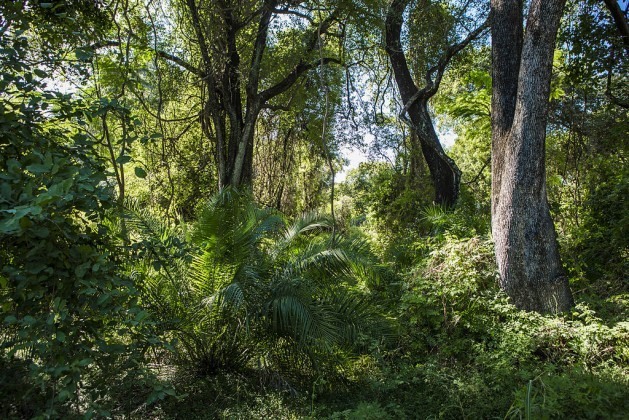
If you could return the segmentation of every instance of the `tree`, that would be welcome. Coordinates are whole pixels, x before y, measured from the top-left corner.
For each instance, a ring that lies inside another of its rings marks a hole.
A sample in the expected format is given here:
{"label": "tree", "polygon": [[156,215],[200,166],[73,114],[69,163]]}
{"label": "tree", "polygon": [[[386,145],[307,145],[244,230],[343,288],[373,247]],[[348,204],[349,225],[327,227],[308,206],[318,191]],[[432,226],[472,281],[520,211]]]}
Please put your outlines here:
{"label": "tree", "polygon": [[560,312],[568,309],[574,304],[567,277],[561,263],[555,231],[547,200],[545,169],[545,136],[554,46],[565,0],[533,0],[530,6],[525,35],[523,29],[523,1],[492,0],[492,86],[492,230],[501,286],[518,308],[542,312]]}
{"label": "tree", "polygon": [[609,10],[612,17],[617,28],[618,33],[621,37],[625,47],[626,51],[629,52],[629,24],[627,23],[626,10],[624,13],[616,0],[604,0],[605,4]]}
{"label": "tree", "polygon": [[[322,37],[333,29],[341,14],[341,6],[337,5],[310,10],[297,2],[272,0],[251,1],[239,6],[225,0],[206,1],[184,0],[182,9],[191,27],[200,58],[198,66],[167,53],[157,52],[160,56],[176,63],[189,71],[200,79],[204,101],[201,117],[204,133],[215,142],[216,159],[219,175],[219,187],[251,184],[253,174],[253,155],[256,124],[261,111],[268,106],[271,100],[286,92],[309,70],[339,60],[321,55]],[[270,38],[277,38],[277,33],[271,30],[273,19],[282,14],[294,15],[309,23],[309,27],[300,33],[301,40],[293,43],[297,48],[289,54],[291,60],[297,58],[292,68],[278,77],[268,56]],[[265,77],[268,73],[275,77]]]}
{"label": "tree", "polygon": [[[428,166],[435,189],[435,201],[439,204],[454,206],[459,193],[461,173],[455,162],[444,151],[440,143],[429,111],[428,102],[437,92],[446,69],[453,57],[486,29],[488,24],[488,20],[469,33],[467,37],[460,42],[447,45],[443,52],[431,64],[424,75],[425,85],[419,90],[413,79],[401,41],[401,36],[404,12],[409,4],[409,0],[393,0],[388,9],[386,20],[386,51],[389,56],[399,91],[404,105],[401,117],[410,125],[420,144],[421,149]],[[408,113],[409,118],[404,117]]]}

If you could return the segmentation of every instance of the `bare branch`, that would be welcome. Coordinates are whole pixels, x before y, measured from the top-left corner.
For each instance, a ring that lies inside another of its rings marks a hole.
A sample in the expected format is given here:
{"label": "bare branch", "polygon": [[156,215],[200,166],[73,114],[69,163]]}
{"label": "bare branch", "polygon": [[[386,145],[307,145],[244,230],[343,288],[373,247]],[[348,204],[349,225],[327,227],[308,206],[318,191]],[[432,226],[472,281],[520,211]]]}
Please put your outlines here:
{"label": "bare branch", "polygon": [[310,63],[301,62],[283,79],[275,85],[267,89],[260,93],[260,97],[263,103],[289,89],[298,79],[302,75],[306,72],[318,66],[329,64],[329,63],[342,64],[340,60],[330,57],[325,57],[322,59],[318,59]]}
{"label": "bare branch", "polygon": [[[192,73],[200,77],[205,77],[205,74],[199,69],[182,59],[176,56],[161,50],[154,51],[158,57],[162,58],[177,64],[178,65]],[[111,47],[118,47],[122,44],[118,41],[111,40],[95,43],[90,45],[89,48],[95,51],[99,49]]]}
{"label": "bare branch", "polygon": [[286,9],[275,9],[272,11],[276,14],[284,14],[297,16],[308,21],[312,24],[314,24],[314,20],[309,16],[303,13],[294,10]]}
{"label": "bare branch", "polygon": [[603,0],[605,4],[609,10],[611,14],[618,31],[624,43],[626,52],[629,53],[629,26],[627,22],[627,18],[625,14],[621,9],[617,1],[615,0]]}
{"label": "bare branch", "polygon": [[490,16],[480,26],[473,31],[469,33],[467,37],[462,41],[456,44],[450,45],[445,52],[440,58],[437,65],[428,70],[425,76],[426,84],[424,88],[417,91],[406,103],[400,114],[406,114],[411,106],[420,98],[426,100],[431,97],[437,92],[446,69],[452,58],[472,41],[480,36],[483,32],[489,28],[490,24]]}
{"label": "bare branch", "polygon": [[[462,41],[456,44],[451,45],[447,48],[445,53],[440,58],[438,64],[427,72],[426,78],[429,88],[427,92],[430,96],[434,95],[438,89],[439,86],[446,68],[454,56],[468,45],[472,41],[476,39],[490,27],[491,17],[488,17],[480,26],[473,31],[469,33],[467,37]],[[433,81],[432,78],[436,71],[436,75]]]}
{"label": "bare branch", "polygon": [[[341,64],[339,59],[328,57],[324,57],[311,63],[306,63],[303,58],[292,71],[288,74],[279,82],[275,85],[258,94],[262,104],[270,99],[286,91],[298,80],[300,76],[311,69],[321,65],[332,63]],[[339,7],[331,13],[311,32],[310,37],[303,55],[305,56],[314,50],[319,46],[319,40],[321,35],[327,33],[337,19],[340,11]]]}
{"label": "bare branch", "polygon": [[265,49],[268,36],[268,29],[274,6],[278,2],[275,0],[267,0],[264,4],[262,13],[260,19],[252,56],[249,76],[249,80],[247,86],[247,94],[251,97],[257,95],[262,60]]}
{"label": "bare branch", "polygon": [[156,53],[158,57],[162,58],[177,64],[183,68],[196,75],[202,78],[206,75],[199,69],[182,59],[178,57],[160,50],[159,49]]}

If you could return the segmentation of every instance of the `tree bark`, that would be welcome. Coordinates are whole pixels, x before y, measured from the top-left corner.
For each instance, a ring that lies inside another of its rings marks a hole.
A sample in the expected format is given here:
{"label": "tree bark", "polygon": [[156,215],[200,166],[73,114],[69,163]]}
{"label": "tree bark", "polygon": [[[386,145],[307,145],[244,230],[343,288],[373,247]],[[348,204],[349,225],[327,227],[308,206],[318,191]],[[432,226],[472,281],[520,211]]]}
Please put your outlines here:
{"label": "tree bark", "polygon": [[[215,145],[215,157],[218,169],[219,187],[250,185],[253,179],[253,156],[256,125],[262,108],[272,99],[288,90],[308,71],[318,66],[340,62],[334,58],[326,57],[306,61],[319,46],[319,38],[330,31],[338,20],[340,6],[318,23],[313,22],[301,59],[294,68],[275,84],[260,92],[261,66],[266,49],[270,22],[276,11],[279,0],[262,0],[259,9],[253,10],[249,16],[240,16],[238,7],[229,0],[215,0],[204,6],[212,9],[204,14],[199,10],[196,0],[186,0],[185,4],[201,55],[200,70],[172,55],[163,52],[159,56],[170,60],[199,76],[205,87],[205,102],[201,117],[203,132]],[[238,40],[255,18],[258,24],[253,28],[254,38],[250,62],[244,70]]]}
{"label": "tree bark", "polygon": [[545,136],[554,46],[565,0],[532,0],[530,7],[525,36],[522,29],[522,1],[504,0],[492,0],[492,73],[493,81],[492,114],[492,231],[501,286],[518,308],[545,313],[555,313],[567,310],[573,305],[573,300],[561,262],[553,222],[550,215],[545,184]]}
{"label": "tree bark", "polygon": [[622,39],[625,47],[625,52],[629,54],[629,25],[625,14],[620,7],[617,0],[604,0],[604,2],[610,12],[613,19],[618,32]]}
{"label": "tree bark", "polygon": [[486,29],[488,22],[484,23],[473,31],[462,42],[449,46],[439,59],[438,64],[434,67],[427,70],[425,77],[426,84],[421,90],[417,87],[411,74],[401,42],[401,33],[403,21],[403,14],[410,0],[392,0],[388,10],[386,20],[386,51],[391,62],[397,86],[404,104],[404,108],[400,116],[411,128],[417,136],[420,142],[422,152],[427,164],[435,190],[435,202],[446,207],[453,207],[457,200],[460,187],[461,173],[455,162],[446,154],[441,145],[429,112],[428,101],[437,91],[448,64],[453,57]]}

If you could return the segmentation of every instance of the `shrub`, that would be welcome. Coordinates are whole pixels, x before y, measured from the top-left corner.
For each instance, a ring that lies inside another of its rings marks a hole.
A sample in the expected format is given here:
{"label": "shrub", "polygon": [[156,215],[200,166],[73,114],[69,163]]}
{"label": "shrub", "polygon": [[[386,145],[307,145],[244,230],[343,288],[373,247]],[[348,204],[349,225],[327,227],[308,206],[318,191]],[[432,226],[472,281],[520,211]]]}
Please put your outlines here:
{"label": "shrub", "polygon": [[[378,308],[367,293],[359,291],[359,281],[367,281],[377,274],[368,266],[372,261],[364,243],[332,234],[330,220],[315,214],[306,215],[289,224],[278,214],[257,207],[248,194],[226,188],[211,200],[192,229],[191,241],[194,246],[190,262],[173,267],[147,264],[142,267],[144,297],[172,335],[179,340],[181,362],[190,363],[201,374],[212,374],[222,371],[254,367],[270,373],[315,375],[341,364],[361,334],[383,326],[378,315]],[[136,213],[129,226],[145,225],[150,217]],[[293,386],[284,376],[280,376],[284,388]]]}
{"label": "shrub", "polygon": [[141,362],[149,340],[154,339],[144,321],[148,314],[137,305],[137,295],[130,279],[120,275],[117,267],[123,255],[113,247],[112,234],[104,227],[105,211],[112,203],[103,165],[94,150],[96,142],[76,127],[84,126],[96,111],[64,94],[46,89],[42,79],[48,77],[47,72],[29,65],[28,38],[22,34],[30,25],[18,12],[10,17],[0,33],[0,62],[2,66],[0,105],[0,317],[0,417],[17,417],[109,414],[108,409],[120,409],[120,405],[109,397],[121,378],[145,379]]}
{"label": "shrub", "polygon": [[[380,350],[373,355],[380,363],[369,371],[371,379],[357,388],[358,395],[352,395],[352,400],[361,399],[385,408],[390,417],[488,418],[497,417],[522,418],[531,412],[531,417],[621,418],[627,409],[629,373],[626,369],[629,351],[629,330],[626,322],[607,324],[584,304],[579,304],[572,313],[556,317],[518,311],[497,288],[491,241],[482,238],[460,239],[445,234],[442,243],[408,276],[408,284],[400,303],[399,321],[402,331],[397,347]],[[352,413],[336,407],[336,413]]]}

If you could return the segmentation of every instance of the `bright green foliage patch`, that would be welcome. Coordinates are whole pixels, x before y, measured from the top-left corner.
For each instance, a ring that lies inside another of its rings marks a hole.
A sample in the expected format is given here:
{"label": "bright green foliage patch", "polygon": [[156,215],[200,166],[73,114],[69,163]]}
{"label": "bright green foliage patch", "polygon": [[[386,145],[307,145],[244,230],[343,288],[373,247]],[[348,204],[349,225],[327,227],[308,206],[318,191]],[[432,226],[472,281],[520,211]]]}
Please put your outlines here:
{"label": "bright green foliage patch", "polygon": [[[430,418],[434,417],[457,418],[465,417],[482,418],[500,417],[517,418],[561,417],[574,414],[578,418],[622,418],[628,407],[629,372],[626,368],[629,354],[629,323],[623,322],[607,325],[584,305],[578,306],[572,313],[556,318],[517,311],[508,301],[495,284],[495,268],[491,243],[481,238],[461,239],[449,237],[409,276],[408,289],[402,295],[399,317],[402,331],[398,347],[374,355],[380,361],[368,369],[367,387],[362,385],[359,398],[375,406],[373,414],[384,410],[382,417]],[[339,410],[333,417],[350,418],[363,410],[363,403],[350,410]]]}
{"label": "bright green foliage patch", "polygon": [[76,128],[86,125],[96,111],[81,101],[46,87],[43,79],[49,76],[44,70],[28,66],[29,39],[24,34],[29,24],[16,15],[14,25],[0,33],[1,90],[0,99],[0,407],[0,417],[63,417],[81,414],[88,416],[113,414],[112,410],[121,410],[128,398],[117,401],[115,395],[123,388],[135,388],[139,400],[150,390],[143,354],[150,341],[157,342],[144,320],[146,313],[137,305],[137,296],[133,283],[116,269],[122,255],[113,245],[111,233],[102,224],[112,201],[104,165],[94,151],[95,141]]}

